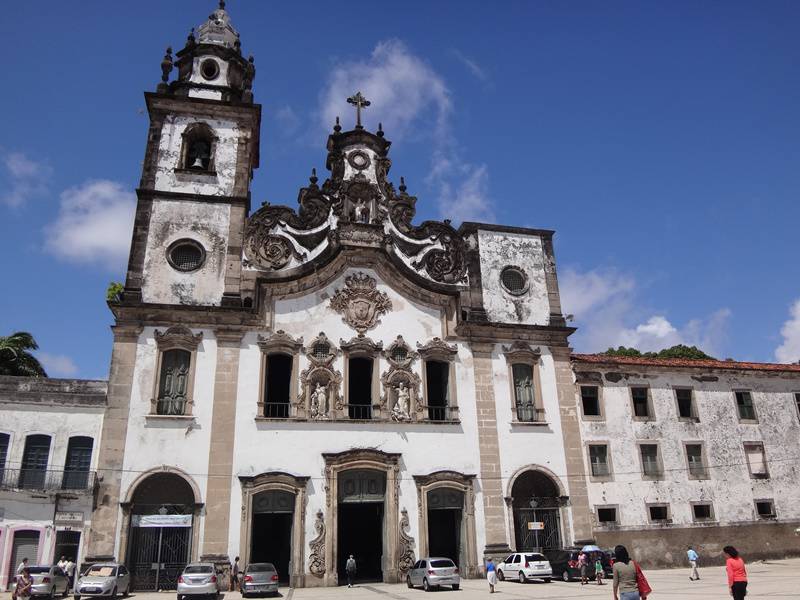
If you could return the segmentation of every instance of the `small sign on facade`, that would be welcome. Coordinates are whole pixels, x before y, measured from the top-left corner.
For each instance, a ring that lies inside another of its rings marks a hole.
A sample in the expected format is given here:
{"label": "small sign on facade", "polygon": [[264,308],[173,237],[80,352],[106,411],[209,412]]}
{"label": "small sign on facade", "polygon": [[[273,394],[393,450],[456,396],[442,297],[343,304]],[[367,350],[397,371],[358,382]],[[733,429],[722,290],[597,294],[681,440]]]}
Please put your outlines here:
{"label": "small sign on facade", "polygon": [[527,525],[528,530],[543,530],[544,528],[544,523],[542,522],[528,522]]}
{"label": "small sign on facade", "polygon": [[54,518],[55,523],[68,523],[72,524],[79,523],[83,523],[84,517],[83,512],[79,511],[56,511]]}
{"label": "small sign on facade", "polygon": [[132,526],[137,527],[192,527],[192,515],[164,515],[156,514],[154,515],[132,515]]}

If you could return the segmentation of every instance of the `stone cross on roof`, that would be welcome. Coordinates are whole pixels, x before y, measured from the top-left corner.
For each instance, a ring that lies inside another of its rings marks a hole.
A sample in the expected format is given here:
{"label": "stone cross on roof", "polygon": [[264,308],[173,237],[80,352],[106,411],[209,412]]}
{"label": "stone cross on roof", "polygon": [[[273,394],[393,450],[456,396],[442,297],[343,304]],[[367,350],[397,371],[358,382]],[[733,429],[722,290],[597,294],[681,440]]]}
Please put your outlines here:
{"label": "stone cross on roof", "polygon": [[361,112],[362,108],[369,107],[371,103],[364,97],[359,90],[357,93],[347,99],[347,102],[355,106],[357,113],[357,120],[356,129],[362,129],[361,118]]}

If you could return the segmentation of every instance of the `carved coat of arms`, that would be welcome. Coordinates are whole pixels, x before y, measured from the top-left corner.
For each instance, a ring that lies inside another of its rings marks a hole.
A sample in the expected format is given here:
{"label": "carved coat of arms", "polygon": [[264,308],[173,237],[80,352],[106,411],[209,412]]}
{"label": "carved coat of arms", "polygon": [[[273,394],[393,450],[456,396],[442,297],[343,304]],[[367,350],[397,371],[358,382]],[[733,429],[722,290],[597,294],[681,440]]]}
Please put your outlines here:
{"label": "carved coat of arms", "polygon": [[337,289],[331,299],[330,305],[332,309],[343,315],[343,321],[361,334],[375,327],[380,321],[379,317],[393,308],[387,293],[376,290],[377,280],[362,272],[358,272],[345,278],[346,287],[342,289]]}

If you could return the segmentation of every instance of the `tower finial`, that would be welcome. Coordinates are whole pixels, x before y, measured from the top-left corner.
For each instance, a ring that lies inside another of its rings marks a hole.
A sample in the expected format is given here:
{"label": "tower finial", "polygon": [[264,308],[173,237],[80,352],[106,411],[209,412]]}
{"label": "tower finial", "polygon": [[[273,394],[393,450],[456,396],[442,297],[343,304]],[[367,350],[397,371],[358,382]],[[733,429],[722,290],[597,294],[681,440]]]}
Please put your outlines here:
{"label": "tower finial", "polygon": [[382,124],[383,123],[379,122],[378,127],[377,136],[383,138],[385,134],[382,128]]}
{"label": "tower finial", "polygon": [[405,193],[407,189],[405,182],[405,180],[403,176],[401,176],[400,179],[399,191],[402,193]]}
{"label": "tower finial", "polygon": [[337,115],[335,119],[334,132],[337,134],[341,132],[341,128],[339,115],[338,117]]}
{"label": "tower finial", "polygon": [[309,180],[312,186],[316,186],[318,179],[315,168],[312,168],[311,176]]}
{"label": "tower finial", "polygon": [[226,4],[225,0],[219,0],[219,9],[221,10],[225,10],[226,6]]}

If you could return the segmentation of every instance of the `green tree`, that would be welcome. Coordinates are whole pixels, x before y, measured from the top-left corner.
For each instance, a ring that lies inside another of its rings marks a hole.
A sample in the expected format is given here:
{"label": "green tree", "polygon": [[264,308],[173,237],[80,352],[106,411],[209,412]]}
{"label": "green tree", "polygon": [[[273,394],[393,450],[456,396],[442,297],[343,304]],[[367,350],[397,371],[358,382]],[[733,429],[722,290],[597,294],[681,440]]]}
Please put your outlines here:
{"label": "green tree", "polygon": [[108,285],[106,293],[106,297],[107,301],[112,303],[119,302],[120,298],[120,294],[124,291],[124,285],[119,282],[112,281]]}
{"label": "green tree", "polygon": [[606,351],[601,354],[611,356],[636,357],[640,357],[644,355],[638,350],[632,347],[619,346],[619,347],[615,349],[611,347]]}
{"label": "green tree", "polygon": [[657,352],[642,352],[635,348],[620,346],[617,349],[611,348],[601,354],[608,356],[629,357],[687,359],[693,360],[704,359],[716,360],[695,346],[687,346],[683,344],[679,344],[669,348],[663,349]]}
{"label": "green tree", "polygon": [[38,349],[38,345],[31,334],[26,332],[16,332],[7,337],[0,336],[0,375],[40,377],[47,377],[45,370],[37,358],[29,352]]}

